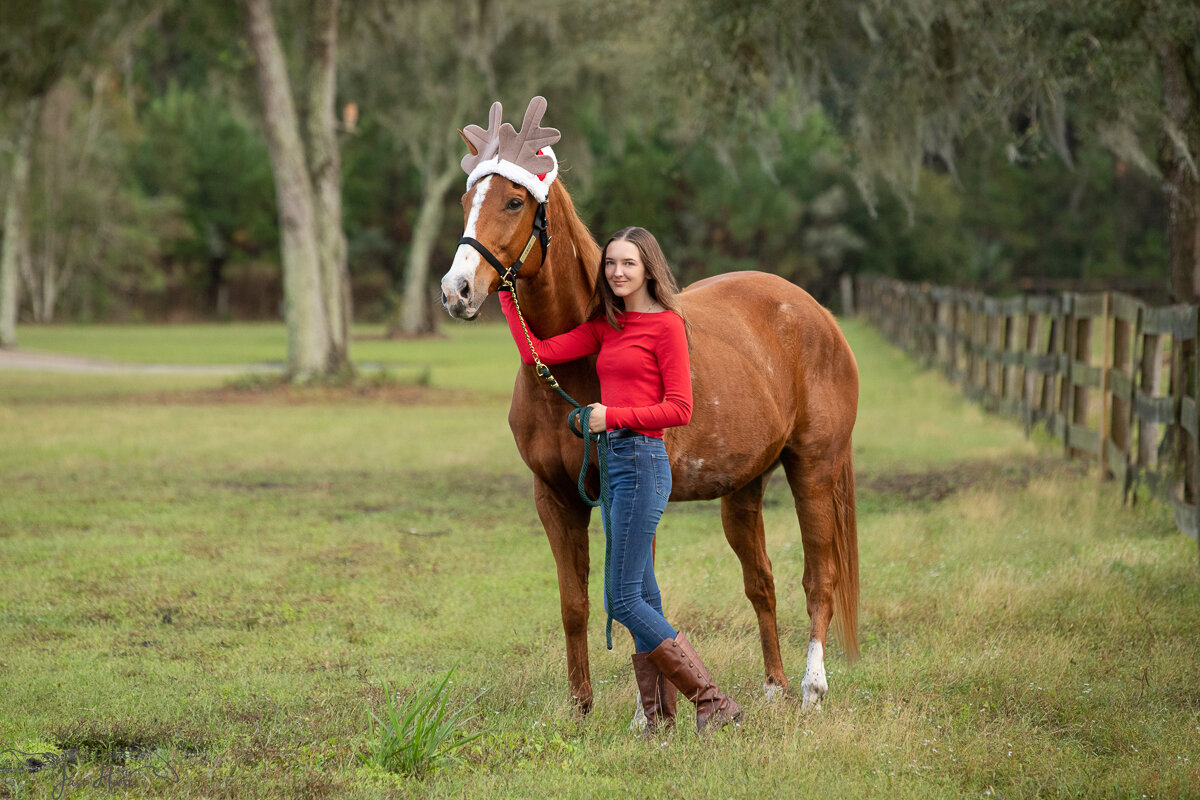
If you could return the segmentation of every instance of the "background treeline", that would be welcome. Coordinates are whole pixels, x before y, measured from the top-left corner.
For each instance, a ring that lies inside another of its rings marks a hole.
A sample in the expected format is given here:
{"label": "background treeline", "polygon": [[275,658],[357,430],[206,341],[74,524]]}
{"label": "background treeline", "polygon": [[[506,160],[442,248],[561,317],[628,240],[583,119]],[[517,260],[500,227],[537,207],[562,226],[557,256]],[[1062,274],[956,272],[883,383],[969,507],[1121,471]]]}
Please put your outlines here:
{"label": "background treeline", "polygon": [[[1128,36],[1154,61],[1153,12],[1112,20],[1125,3],[1062,3],[1049,30],[1061,40],[1034,41],[1048,11],[1016,2],[1010,11],[989,11],[983,3],[715,2],[504,2],[500,0],[364,2],[339,9],[336,99],[347,263],[356,320],[399,320],[406,295],[422,294],[417,332],[436,325],[436,282],[460,235],[461,146],[454,128],[485,121],[490,100],[500,98],[513,118],[535,92],[549,98],[548,124],[561,128],[562,177],[598,238],[627,223],[655,230],[684,281],[745,267],[778,272],[831,302],[839,275],[865,272],[994,289],[1024,279],[1101,279],[1167,291],[1170,266],[1163,150],[1180,131],[1137,119],[1094,136],[1095,120],[1121,121],[1139,109],[1089,105],[1094,87],[1070,80],[1075,73],[1101,70],[1162,108],[1163,74],[1133,60],[1058,64],[1038,86],[1025,79],[1083,28],[1101,46]],[[0,34],[0,198],[10,198],[23,134],[30,140],[24,242],[17,256],[21,321],[280,317],[283,294],[277,198],[243,16],[247,3],[17,1],[7,5]],[[275,0],[271,7],[292,75],[301,75],[310,59],[305,36],[319,2]],[[994,63],[971,61],[988,29],[971,13],[977,4],[1004,32],[1022,25],[1024,51],[995,37]],[[1195,42],[1184,51],[1194,77]],[[28,97],[40,98],[31,120]]]}

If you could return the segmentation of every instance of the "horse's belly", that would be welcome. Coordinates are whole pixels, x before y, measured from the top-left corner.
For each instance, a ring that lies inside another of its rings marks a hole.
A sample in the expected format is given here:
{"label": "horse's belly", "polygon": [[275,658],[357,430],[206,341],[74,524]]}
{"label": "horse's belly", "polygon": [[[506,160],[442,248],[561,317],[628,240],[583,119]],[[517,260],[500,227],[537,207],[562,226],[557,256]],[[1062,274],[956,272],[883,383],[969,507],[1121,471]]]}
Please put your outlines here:
{"label": "horse's belly", "polygon": [[673,483],[671,499],[678,501],[712,499],[730,494],[765,472],[778,460],[790,429],[777,408],[764,406],[749,414],[719,414],[699,409],[688,426],[667,431],[666,442],[671,459]]}

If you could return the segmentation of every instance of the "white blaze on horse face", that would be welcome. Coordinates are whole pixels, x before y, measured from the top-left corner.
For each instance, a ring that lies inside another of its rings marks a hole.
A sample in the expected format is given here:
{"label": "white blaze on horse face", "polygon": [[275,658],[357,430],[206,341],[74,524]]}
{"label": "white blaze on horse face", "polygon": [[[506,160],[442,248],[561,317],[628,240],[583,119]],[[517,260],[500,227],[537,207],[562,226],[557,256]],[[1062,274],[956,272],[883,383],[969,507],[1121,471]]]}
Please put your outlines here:
{"label": "white blaze on horse face", "polygon": [[[459,280],[465,279],[470,290],[469,305],[473,308],[478,305],[475,301],[475,278],[482,261],[480,253],[469,245],[459,244],[452,263],[442,282],[442,291],[446,298],[457,297]],[[488,175],[476,184],[474,196],[463,233],[464,237],[476,238],[476,228],[479,216],[493,176]]]}
{"label": "white blaze on horse face", "polygon": [[806,672],[801,684],[802,692],[802,711],[820,710],[820,704],[828,689],[827,679],[824,664],[822,644],[814,640],[810,640]]}

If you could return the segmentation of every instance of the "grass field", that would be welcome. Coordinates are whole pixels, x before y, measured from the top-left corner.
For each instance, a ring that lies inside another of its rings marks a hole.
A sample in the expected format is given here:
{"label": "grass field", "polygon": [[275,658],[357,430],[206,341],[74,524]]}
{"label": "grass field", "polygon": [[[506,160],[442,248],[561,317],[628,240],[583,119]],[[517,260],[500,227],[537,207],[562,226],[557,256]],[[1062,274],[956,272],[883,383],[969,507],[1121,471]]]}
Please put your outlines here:
{"label": "grass field", "polygon": [[[78,754],[66,772],[29,772],[0,756],[0,796],[550,798],[620,797],[1157,798],[1200,796],[1200,586],[1195,542],[1176,533],[1167,510],[1151,501],[1124,509],[1111,490],[1022,435],[1017,424],[986,416],[933,373],[920,371],[861,322],[844,325],[863,373],[856,444],[862,587],[861,660],[848,664],[835,640],[828,651],[830,690],[822,713],[801,715],[798,691],[807,643],[799,530],[781,477],[768,490],[767,534],[776,577],[783,653],[797,696],[766,702],[757,629],[714,503],[671,505],[660,528],[657,568],[669,619],[691,636],[720,682],[748,711],[742,726],[700,741],[685,723],[672,737],[644,743],[627,730],[636,697],[626,635],[607,653],[599,614],[590,624],[596,711],[581,719],[569,702],[553,563],[533,507],[530,482],[506,426],[507,399],[518,359],[502,327],[450,326],[444,339],[406,343],[362,340],[354,357],[404,365],[393,374],[423,387],[377,382],[341,392],[236,390],[209,376],[86,376],[0,372],[0,750]],[[473,706],[466,731],[482,734],[454,761],[419,781],[364,767],[369,712],[383,715],[385,683],[406,694],[453,669],[453,703]],[[283,332],[268,326],[194,326],[182,329],[22,329],[23,346],[158,363],[245,363],[279,358]],[[604,546],[595,522],[594,574]]]}

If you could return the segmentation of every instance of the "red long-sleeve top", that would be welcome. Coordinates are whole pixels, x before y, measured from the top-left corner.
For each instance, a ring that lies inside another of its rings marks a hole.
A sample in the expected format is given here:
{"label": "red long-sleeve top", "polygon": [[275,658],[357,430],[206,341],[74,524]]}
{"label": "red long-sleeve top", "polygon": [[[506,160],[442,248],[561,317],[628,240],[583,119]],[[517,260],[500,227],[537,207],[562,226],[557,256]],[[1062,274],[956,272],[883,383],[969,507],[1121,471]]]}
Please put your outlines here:
{"label": "red long-sleeve top", "polygon": [[[623,329],[613,329],[603,316],[592,319],[563,334],[542,340],[530,335],[541,362],[550,365],[564,363],[598,353],[596,367],[601,386],[601,403],[606,406],[606,429],[628,428],[655,438],[662,438],[664,428],[688,424],[692,410],[692,390],[687,338],[683,320],[672,311],[653,313],[628,312],[623,315]],[[534,364],[510,292],[500,292],[500,304],[524,364]]]}

